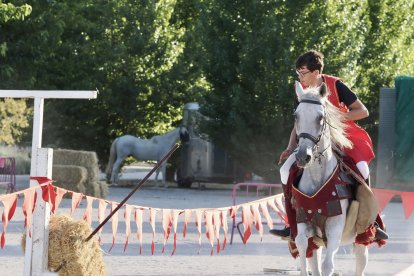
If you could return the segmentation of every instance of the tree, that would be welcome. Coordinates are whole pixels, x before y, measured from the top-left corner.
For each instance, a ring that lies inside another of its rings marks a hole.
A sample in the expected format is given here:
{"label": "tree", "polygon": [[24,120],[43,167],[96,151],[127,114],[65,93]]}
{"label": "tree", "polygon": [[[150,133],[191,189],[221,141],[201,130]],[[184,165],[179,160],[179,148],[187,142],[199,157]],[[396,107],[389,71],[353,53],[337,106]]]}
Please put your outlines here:
{"label": "tree", "polygon": [[[25,100],[4,99],[0,101],[0,142],[7,144],[14,144],[20,141],[24,134],[24,129],[28,127],[29,123],[29,117],[31,114],[31,109],[27,107]],[[2,3],[0,0],[0,31],[2,31],[2,25],[7,22],[22,21],[31,13],[31,6],[24,4],[20,6],[16,6],[10,3]],[[3,58],[7,55],[8,47],[7,41],[0,39],[0,80],[4,79],[3,76],[12,77],[13,73],[14,73],[12,69],[8,64],[3,62]],[[4,82],[0,81],[1,85]]]}

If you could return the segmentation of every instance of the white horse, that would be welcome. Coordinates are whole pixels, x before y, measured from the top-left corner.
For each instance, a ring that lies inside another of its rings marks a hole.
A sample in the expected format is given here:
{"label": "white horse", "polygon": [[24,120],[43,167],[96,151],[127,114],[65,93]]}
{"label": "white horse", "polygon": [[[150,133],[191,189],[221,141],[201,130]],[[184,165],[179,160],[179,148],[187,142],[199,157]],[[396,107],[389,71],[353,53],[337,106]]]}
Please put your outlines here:
{"label": "white horse", "polygon": [[[296,158],[298,167],[303,168],[302,176],[296,189],[299,193],[298,199],[302,195],[306,198],[316,200],[317,195],[325,188],[334,176],[337,180],[338,161],[332,151],[333,144],[340,148],[351,147],[352,143],[346,138],[344,131],[345,127],[343,114],[330,103],[327,98],[327,89],[325,84],[317,88],[309,88],[304,90],[299,82],[296,82],[296,91],[299,103],[295,112],[295,126],[299,142]],[[306,253],[308,246],[308,239],[316,235],[320,237],[325,233],[326,243],[326,254],[321,267],[321,247],[313,251],[313,256],[308,259],[313,275],[332,275],[334,271],[334,257],[340,245],[353,243],[356,235],[356,231],[350,231],[348,237],[342,237],[346,220],[346,216],[349,203],[348,199],[339,197],[334,208],[327,207],[328,211],[336,210],[333,216],[324,216],[326,220],[324,226],[317,226],[308,219],[324,212],[324,208],[315,210],[307,209],[297,209],[297,219],[302,215],[304,220],[298,219],[297,228],[298,232],[295,241],[299,253],[302,276],[308,275]],[[366,246],[354,243],[354,251],[356,258],[356,275],[363,275],[368,259],[368,250]],[[331,189],[328,193],[336,194]],[[335,192],[339,194],[339,190]]]}
{"label": "white horse", "polygon": [[[159,162],[168,152],[176,142],[180,139],[184,141],[188,139],[188,130],[184,127],[180,127],[161,135],[154,136],[150,139],[142,139],[130,135],[126,135],[116,138],[113,142],[110,149],[110,156],[106,170],[107,178],[112,183],[117,183],[119,171],[123,161],[128,156],[132,156],[137,160],[144,161],[153,160]],[[166,180],[166,160],[156,172],[155,180],[158,182],[158,175],[161,171],[163,176],[162,182],[165,188],[167,187]]]}

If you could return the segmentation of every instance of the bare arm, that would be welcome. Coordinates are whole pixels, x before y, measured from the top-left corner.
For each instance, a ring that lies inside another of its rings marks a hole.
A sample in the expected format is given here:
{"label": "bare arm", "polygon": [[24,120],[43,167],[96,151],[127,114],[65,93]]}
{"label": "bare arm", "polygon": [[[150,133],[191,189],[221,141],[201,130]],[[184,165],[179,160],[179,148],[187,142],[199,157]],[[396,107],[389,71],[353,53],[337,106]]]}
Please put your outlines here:
{"label": "bare arm", "polygon": [[365,118],[369,116],[369,113],[367,109],[363,103],[358,99],[352,103],[349,107],[349,112],[345,113],[345,116],[347,120],[352,120],[354,121],[359,120]]}
{"label": "bare arm", "polygon": [[297,143],[296,138],[297,138],[296,131],[295,127],[293,127],[290,137],[288,147],[281,153],[278,164],[280,165],[280,164],[292,154],[293,150],[297,147]]}
{"label": "bare arm", "polygon": [[289,142],[287,149],[291,150],[292,152],[297,146],[297,136],[295,127],[292,128],[294,129],[292,129],[290,137]]}

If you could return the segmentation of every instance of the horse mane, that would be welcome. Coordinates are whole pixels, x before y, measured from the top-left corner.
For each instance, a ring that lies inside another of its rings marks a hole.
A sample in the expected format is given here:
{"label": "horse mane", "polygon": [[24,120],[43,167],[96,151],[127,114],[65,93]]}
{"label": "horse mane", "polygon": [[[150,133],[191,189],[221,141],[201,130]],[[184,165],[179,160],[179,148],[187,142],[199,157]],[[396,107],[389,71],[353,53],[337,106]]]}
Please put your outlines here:
{"label": "horse mane", "polygon": [[352,148],[353,146],[352,142],[347,138],[346,131],[347,128],[345,114],[336,107],[328,100],[329,92],[328,92],[323,97],[320,93],[320,87],[310,87],[306,89],[305,88],[304,93],[299,101],[305,99],[320,101],[324,105],[326,109],[326,121],[329,127],[330,134],[333,145],[340,149],[341,151],[345,148]]}
{"label": "horse mane", "polygon": [[175,134],[175,132],[179,131],[179,128],[174,128],[176,129],[173,129],[163,134],[157,135],[154,136],[149,139],[152,143],[157,144],[159,143],[160,138],[164,136],[168,136],[172,134]]}

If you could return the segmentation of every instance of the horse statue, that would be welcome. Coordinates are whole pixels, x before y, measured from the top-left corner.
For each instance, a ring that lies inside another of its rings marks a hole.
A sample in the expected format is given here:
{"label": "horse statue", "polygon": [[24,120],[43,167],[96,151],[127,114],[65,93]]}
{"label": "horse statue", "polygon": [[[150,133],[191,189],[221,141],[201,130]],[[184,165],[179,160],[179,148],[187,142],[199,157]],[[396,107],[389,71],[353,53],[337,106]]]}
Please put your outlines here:
{"label": "horse statue", "polygon": [[[149,139],[143,139],[135,137],[131,135],[126,135],[116,138],[111,145],[110,151],[110,155],[107,167],[106,168],[107,179],[112,183],[118,183],[118,175],[121,166],[126,157],[131,156],[135,158],[136,160],[145,161],[153,160],[159,162],[168,152],[176,142],[180,139],[183,141],[187,141],[189,137],[188,130],[184,127],[179,127],[161,135],[156,135]],[[155,179],[158,184],[158,176],[161,171],[163,177],[162,182],[164,187],[167,187],[166,178],[166,161],[157,169]]]}
{"label": "horse statue", "polygon": [[[296,206],[297,234],[294,240],[300,256],[301,276],[308,275],[308,267],[307,256],[313,275],[332,275],[334,271],[334,257],[340,245],[353,244],[356,261],[356,275],[363,275],[368,259],[368,251],[367,246],[355,243],[356,232],[355,225],[350,231],[346,231],[348,236],[343,235],[350,198],[352,193],[348,190],[349,184],[341,180],[339,166],[339,161],[332,148],[338,149],[352,147],[352,142],[345,136],[345,119],[343,114],[327,100],[328,92],[325,84],[319,87],[314,87],[303,89],[300,83],[296,81],[296,91],[299,103],[295,112],[295,126],[298,139],[298,148],[296,154],[296,165],[303,170],[300,180],[295,183],[292,189],[292,197]],[[331,201],[325,203],[326,208],[316,209],[298,207],[298,203],[302,197],[316,204],[320,197],[332,181],[335,189],[331,189],[326,193],[336,196],[335,206],[328,206]],[[312,248],[309,244],[312,237],[322,237],[326,240],[322,243],[326,245],[326,253],[321,267],[321,247],[316,246]]]}

